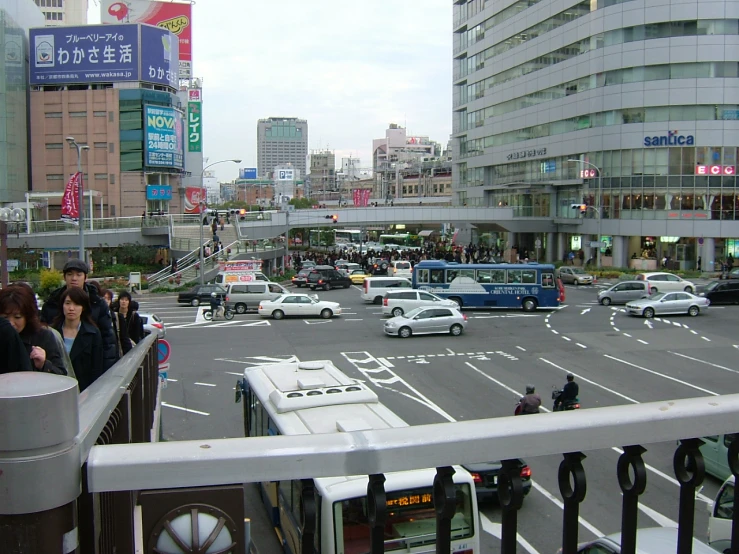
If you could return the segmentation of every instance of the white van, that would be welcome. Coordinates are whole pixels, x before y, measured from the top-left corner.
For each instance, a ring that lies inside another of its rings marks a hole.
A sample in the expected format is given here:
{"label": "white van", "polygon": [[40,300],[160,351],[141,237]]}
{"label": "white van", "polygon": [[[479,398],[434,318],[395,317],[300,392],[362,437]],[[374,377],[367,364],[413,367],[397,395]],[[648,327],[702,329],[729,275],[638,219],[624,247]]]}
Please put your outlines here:
{"label": "white van", "polygon": [[234,283],[247,283],[257,281],[269,281],[266,275],[259,271],[219,271],[214,282],[225,287],[227,284]]}
{"label": "white van", "polygon": [[731,545],[732,525],[732,521],[734,509],[734,493],[735,479],[732,474],[723,484],[719,491],[713,504],[709,506],[708,535],[708,544],[715,550],[719,552],[728,552]]}
{"label": "white van", "polygon": [[412,276],[412,267],[410,262],[406,260],[400,260],[391,262],[391,267],[393,276],[398,277],[405,277],[410,279]]}
{"label": "white van", "polygon": [[402,289],[412,289],[412,284],[409,279],[398,277],[368,277],[364,279],[361,297],[364,301],[371,302],[375,304],[381,304],[386,292]]}

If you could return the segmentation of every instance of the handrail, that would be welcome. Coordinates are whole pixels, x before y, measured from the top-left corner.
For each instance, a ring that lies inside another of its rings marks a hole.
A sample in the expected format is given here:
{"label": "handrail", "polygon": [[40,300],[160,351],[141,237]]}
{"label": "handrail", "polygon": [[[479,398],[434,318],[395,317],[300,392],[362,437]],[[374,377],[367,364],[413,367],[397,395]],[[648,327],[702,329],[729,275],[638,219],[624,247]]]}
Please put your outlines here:
{"label": "handrail", "polygon": [[117,406],[132,380],[143,363],[145,358],[153,344],[157,341],[157,335],[149,334],[130,351],[85,390],[79,396],[79,432],[74,441],[80,445],[80,467],[85,463],[91,450],[107,423],[113,411]]}
{"label": "handrail", "polygon": [[739,411],[739,394],[731,394],[588,409],[586,414],[574,411],[524,417],[511,417],[411,426],[403,428],[315,435],[195,440],[161,443],[94,446],[88,458],[88,485],[91,492],[163,489],[350,475],[369,475],[416,469],[421,459],[424,467],[440,467],[482,460],[526,458],[569,452],[588,451],[627,445],[648,444],[714,434],[735,433]]}

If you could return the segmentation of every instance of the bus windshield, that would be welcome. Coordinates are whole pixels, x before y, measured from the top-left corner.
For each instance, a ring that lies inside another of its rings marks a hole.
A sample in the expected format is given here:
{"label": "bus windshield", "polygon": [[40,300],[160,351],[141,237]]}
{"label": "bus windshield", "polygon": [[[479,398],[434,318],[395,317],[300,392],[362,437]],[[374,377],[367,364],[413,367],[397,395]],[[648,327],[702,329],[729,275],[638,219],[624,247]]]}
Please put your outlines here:
{"label": "bus windshield", "polygon": [[361,241],[361,230],[339,229],[334,230],[335,240],[335,244],[339,245],[342,244],[359,244]]}
{"label": "bus windshield", "polygon": [[[386,491],[386,503],[388,511],[385,527],[385,551],[409,550],[413,547],[425,544],[434,544],[436,540],[436,516],[433,500],[433,488],[429,486],[399,491]],[[348,554],[369,552],[371,531],[368,519],[368,509],[366,496],[339,501],[334,504],[334,512],[336,535],[336,552],[344,552]],[[475,532],[471,492],[469,484],[455,484],[457,504],[455,513],[451,522],[452,539],[457,540],[472,537]]]}
{"label": "bus windshield", "polygon": [[387,246],[392,245],[398,246],[419,247],[421,246],[421,239],[416,235],[412,235],[407,233],[405,234],[392,234],[380,235],[380,243]]}

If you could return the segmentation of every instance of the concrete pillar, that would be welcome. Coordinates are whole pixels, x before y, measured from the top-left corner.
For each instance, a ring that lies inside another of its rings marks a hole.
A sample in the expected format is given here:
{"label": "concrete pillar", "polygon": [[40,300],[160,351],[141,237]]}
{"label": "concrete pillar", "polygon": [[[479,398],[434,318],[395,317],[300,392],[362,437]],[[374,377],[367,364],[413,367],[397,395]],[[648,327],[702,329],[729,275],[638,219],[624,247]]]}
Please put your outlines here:
{"label": "concrete pillar", "polygon": [[568,253],[566,246],[566,233],[558,232],[560,233],[556,233],[556,245],[557,261],[563,261],[566,253]]}
{"label": "concrete pillar", "polygon": [[[546,235],[545,254],[545,261],[548,263],[552,263],[556,261],[554,256],[556,248],[558,251],[558,245],[559,244],[555,245],[555,236],[556,234],[552,232],[548,232]],[[559,257],[558,259],[560,260],[563,258]]]}
{"label": "concrete pillar", "polygon": [[713,238],[703,238],[703,244],[701,249],[702,261],[701,268],[703,272],[712,272],[720,270],[720,267],[717,267],[715,263],[715,242]]}
{"label": "concrete pillar", "polygon": [[627,252],[627,238],[623,236],[613,236],[612,250],[613,266],[616,267],[628,267]]}
{"label": "concrete pillar", "polygon": [[0,489],[0,545],[10,546],[9,553],[45,554],[54,552],[79,553],[79,546],[76,502],[81,490],[80,446],[73,441],[79,430],[78,387],[75,379],[39,372],[15,372],[0,375],[0,418],[4,432],[0,434],[0,457],[2,469],[2,485]]}
{"label": "concrete pillar", "polygon": [[519,246],[520,248],[518,233],[509,232],[509,240],[510,244],[509,247],[512,248]]}

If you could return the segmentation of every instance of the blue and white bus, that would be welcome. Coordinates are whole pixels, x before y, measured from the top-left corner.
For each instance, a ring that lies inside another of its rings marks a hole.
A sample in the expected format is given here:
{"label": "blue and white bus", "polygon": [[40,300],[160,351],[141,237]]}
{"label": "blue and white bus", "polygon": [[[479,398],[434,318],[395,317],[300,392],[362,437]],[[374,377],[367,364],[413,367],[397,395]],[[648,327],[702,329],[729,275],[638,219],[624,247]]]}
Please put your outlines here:
{"label": "blue and white bus", "polygon": [[565,299],[565,290],[560,280],[556,278],[554,265],[548,264],[462,264],[437,260],[429,260],[417,263],[414,268],[412,280],[413,288],[425,290],[457,302],[461,307],[480,308],[521,308],[525,311],[533,311],[539,308],[557,308]]}

